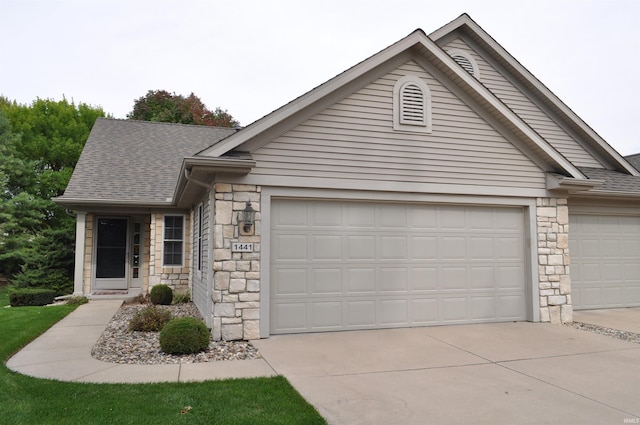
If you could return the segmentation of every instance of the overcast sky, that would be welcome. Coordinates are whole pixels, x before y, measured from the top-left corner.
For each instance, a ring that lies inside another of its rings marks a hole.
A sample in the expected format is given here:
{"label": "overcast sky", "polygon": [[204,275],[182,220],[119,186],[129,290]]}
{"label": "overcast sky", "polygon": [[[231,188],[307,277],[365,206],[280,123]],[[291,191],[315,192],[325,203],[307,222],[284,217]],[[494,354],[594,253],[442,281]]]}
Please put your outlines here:
{"label": "overcast sky", "polygon": [[24,104],[39,98],[68,99],[100,106],[116,118],[125,118],[135,100],[155,88],[186,95],[196,93],[211,110],[220,105],[245,126],[400,39],[419,27],[428,34],[465,12],[623,155],[640,152],[639,119],[640,85],[637,81],[640,68],[640,0],[385,0],[314,0],[244,0],[0,0],[0,94]]}

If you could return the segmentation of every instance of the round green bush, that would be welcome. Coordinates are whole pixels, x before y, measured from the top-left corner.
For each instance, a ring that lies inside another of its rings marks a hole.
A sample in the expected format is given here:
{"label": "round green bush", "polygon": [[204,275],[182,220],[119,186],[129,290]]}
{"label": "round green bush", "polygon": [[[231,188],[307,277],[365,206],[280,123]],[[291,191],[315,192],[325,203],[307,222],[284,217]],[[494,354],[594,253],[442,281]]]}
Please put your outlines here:
{"label": "round green bush", "polygon": [[129,324],[129,330],[132,331],[153,332],[157,332],[161,330],[167,322],[171,320],[172,316],[170,311],[151,305],[135,313]]}
{"label": "round green bush", "polygon": [[163,284],[159,284],[152,287],[150,294],[150,299],[153,304],[166,305],[171,305],[173,298],[173,292],[172,288],[167,285]]}
{"label": "round green bush", "polygon": [[210,340],[210,334],[205,324],[201,320],[191,317],[184,317],[171,320],[162,329],[160,333],[159,340],[162,351],[168,354],[189,354],[203,351],[208,348]]}

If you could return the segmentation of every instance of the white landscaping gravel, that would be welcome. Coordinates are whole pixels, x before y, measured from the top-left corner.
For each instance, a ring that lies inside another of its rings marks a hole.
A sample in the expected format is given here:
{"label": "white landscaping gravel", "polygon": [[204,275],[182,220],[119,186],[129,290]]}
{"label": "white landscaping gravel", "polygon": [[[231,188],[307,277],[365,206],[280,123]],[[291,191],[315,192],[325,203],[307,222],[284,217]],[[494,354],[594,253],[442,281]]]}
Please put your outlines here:
{"label": "white landscaping gravel", "polygon": [[634,343],[640,344],[640,334],[635,333],[611,328],[604,327],[596,325],[583,323],[579,322],[574,322],[568,325],[574,328],[604,335],[627,341]]}
{"label": "white landscaping gravel", "polygon": [[[232,360],[239,360],[260,358],[258,351],[249,341],[211,341],[208,350],[201,353],[177,356],[162,352],[159,342],[159,332],[132,332],[128,330],[129,323],[136,312],[148,306],[150,304],[124,304],[109,322],[106,329],[93,348],[91,353],[94,358],[104,361],[121,364],[164,364],[193,363]],[[182,303],[168,306],[156,306],[171,311],[173,318],[180,317],[193,317],[203,319],[194,303]]]}

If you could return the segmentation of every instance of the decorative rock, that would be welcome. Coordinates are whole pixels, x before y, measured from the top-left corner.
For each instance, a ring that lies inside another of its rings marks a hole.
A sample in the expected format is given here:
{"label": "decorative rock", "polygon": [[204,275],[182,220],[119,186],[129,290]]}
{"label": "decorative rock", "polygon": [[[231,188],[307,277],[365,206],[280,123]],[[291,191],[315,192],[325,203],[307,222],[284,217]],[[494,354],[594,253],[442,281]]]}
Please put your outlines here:
{"label": "decorative rock", "polygon": [[[143,304],[126,304],[121,307],[108,324],[104,332],[92,349],[92,357],[102,361],[121,364],[180,364],[249,359],[261,358],[257,349],[248,342],[244,341],[220,341],[220,332],[216,341],[216,330],[220,331],[221,324],[214,317],[212,337],[208,350],[196,354],[182,355],[170,355],[163,352],[159,345],[159,332],[128,332],[128,326],[135,313],[146,306]],[[170,310],[174,317],[193,317],[202,318],[193,302],[160,307]],[[254,335],[250,324],[250,331],[247,335]]]}

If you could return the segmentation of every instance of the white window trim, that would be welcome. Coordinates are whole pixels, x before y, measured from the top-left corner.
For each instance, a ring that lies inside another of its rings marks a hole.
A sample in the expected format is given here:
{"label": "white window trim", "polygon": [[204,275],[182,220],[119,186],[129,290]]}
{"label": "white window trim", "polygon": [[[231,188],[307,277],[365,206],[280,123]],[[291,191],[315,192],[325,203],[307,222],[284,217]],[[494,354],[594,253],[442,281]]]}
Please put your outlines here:
{"label": "white window trim", "polygon": [[[423,80],[416,76],[407,75],[400,78],[395,83],[393,91],[393,126],[394,130],[400,131],[424,133],[432,133],[432,118],[431,95],[430,91],[427,85]],[[401,120],[402,107],[401,102],[401,95],[402,89],[408,84],[414,84],[419,87],[423,94],[424,108],[424,122],[415,124],[402,123]]]}
{"label": "white window trim", "polygon": [[[163,214],[162,221],[162,267],[168,267],[166,268],[175,267],[184,267],[185,262],[186,244],[186,236],[185,231],[186,221],[186,216],[183,214]],[[164,250],[165,246],[165,242],[174,239],[166,239],[165,237],[166,217],[182,217],[183,222],[182,225],[182,254],[181,256],[182,260],[181,264],[165,264]]]}
{"label": "white window trim", "polygon": [[473,69],[473,73],[472,74],[476,79],[480,79],[480,69],[477,63],[473,57],[470,53],[459,49],[452,49],[446,51],[452,58],[455,56],[459,56],[463,57],[468,60],[471,65]]}

